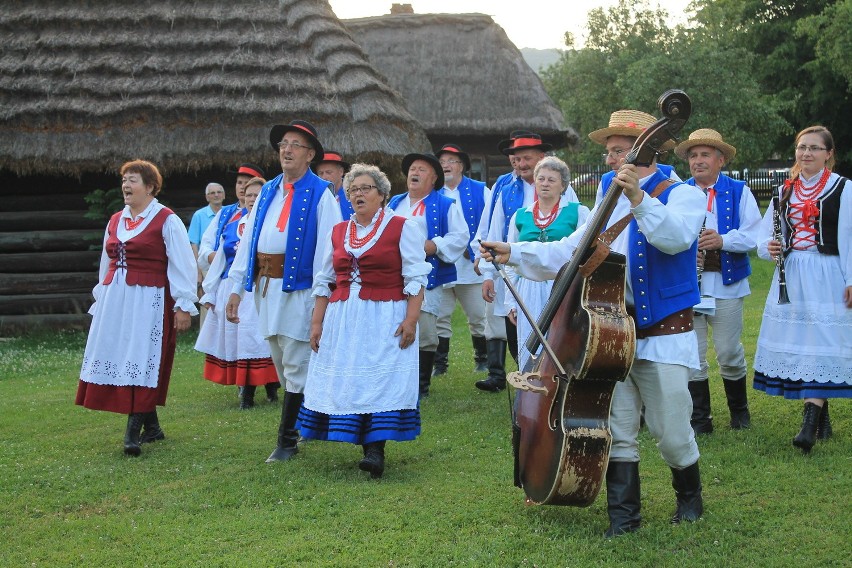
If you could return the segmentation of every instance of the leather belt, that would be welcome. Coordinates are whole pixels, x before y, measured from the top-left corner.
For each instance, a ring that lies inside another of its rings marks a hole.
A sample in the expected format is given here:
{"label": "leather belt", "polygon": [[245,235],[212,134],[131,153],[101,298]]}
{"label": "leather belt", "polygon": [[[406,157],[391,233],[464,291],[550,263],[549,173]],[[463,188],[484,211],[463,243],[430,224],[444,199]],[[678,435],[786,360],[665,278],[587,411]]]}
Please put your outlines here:
{"label": "leather belt", "polygon": [[[636,335],[637,339],[644,339],[650,337],[684,333],[693,330],[693,308],[686,308],[686,309],[673,313],[647,328],[642,329],[636,328]],[[628,308],[628,313],[635,319],[635,310],[632,308]]]}
{"label": "leather belt", "polygon": [[285,258],[285,254],[270,254],[257,252],[257,274],[255,278],[255,284],[258,285],[262,277],[266,277],[261,297],[265,297],[268,287],[269,279],[274,278],[283,278],[283,266]]}

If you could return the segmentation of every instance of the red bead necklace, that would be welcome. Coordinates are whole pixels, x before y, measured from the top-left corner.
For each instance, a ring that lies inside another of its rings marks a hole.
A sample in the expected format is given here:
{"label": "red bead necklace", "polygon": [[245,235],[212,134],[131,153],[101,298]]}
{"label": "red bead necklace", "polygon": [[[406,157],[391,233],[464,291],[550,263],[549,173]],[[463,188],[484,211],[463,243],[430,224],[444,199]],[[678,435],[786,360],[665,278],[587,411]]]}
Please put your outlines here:
{"label": "red bead necklace", "polygon": [[366,234],[363,238],[358,238],[355,220],[350,220],[349,235],[349,243],[351,248],[359,249],[365,245],[375,236],[379,229],[384,217],[384,208],[379,212],[379,216],[370,232]]}
{"label": "red bead necklace", "polygon": [[135,221],[128,218],[124,218],[126,230],[131,231],[135,230],[145,219],[139,215]]}
{"label": "red bead necklace", "polygon": [[559,212],[559,207],[557,202],[547,216],[540,219],[539,201],[535,201],[533,207],[533,217],[535,225],[540,229],[544,229],[554,222]]}
{"label": "red bead necklace", "polygon": [[804,186],[801,180],[801,177],[797,177],[793,182],[793,189],[798,199],[803,202],[808,201],[812,201],[815,197],[819,196],[825,187],[830,176],[831,172],[826,167],[818,181],[815,185],[808,187]]}

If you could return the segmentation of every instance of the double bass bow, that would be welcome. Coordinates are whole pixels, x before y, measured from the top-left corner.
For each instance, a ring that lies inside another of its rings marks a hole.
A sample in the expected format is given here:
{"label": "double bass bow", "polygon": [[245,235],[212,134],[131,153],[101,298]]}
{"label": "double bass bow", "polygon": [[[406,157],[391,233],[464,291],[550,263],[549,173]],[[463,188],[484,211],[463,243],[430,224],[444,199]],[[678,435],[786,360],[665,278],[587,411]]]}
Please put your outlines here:
{"label": "double bass bow", "polygon": [[[591,218],[571,260],[561,268],[554,282],[551,294],[526,344],[532,356],[524,370],[509,375],[508,380],[516,390],[513,424],[513,447],[515,458],[515,484],[523,488],[529,503],[538,504],[587,506],[593,503],[600,490],[607,467],[611,442],[609,415],[613,391],[617,382],[625,379],[631,369],[636,347],[635,326],[625,306],[626,257],[611,251],[603,231],[622,193],[622,188],[613,182]],[[691,101],[682,90],[668,90],[660,96],[658,104],[663,116],[640,135],[625,159],[627,163],[643,166],[651,165],[660,149],[680,131],[691,113]],[[543,341],[547,343],[541,354],[536,354]],[[522,305],[513,287],[508,287]]]}

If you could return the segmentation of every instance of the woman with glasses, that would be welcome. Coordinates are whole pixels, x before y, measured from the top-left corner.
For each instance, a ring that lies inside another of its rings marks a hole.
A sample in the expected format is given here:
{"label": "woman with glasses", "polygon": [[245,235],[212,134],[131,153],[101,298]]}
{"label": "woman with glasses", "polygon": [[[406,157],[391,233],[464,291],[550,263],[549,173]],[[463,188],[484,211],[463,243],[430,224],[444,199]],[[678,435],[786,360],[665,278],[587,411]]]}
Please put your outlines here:
{"label": "woman with glasses", "polygon": [[257,386],[265,386],[269,402],[277,400],[278,377],[271,356],[270,346],[258,332],[256,307],[250,302],[241,302],[239,309],[239,323],[227,322],[225,308],[231,289],[228,283],[230,269],[245,230],[245,223],[266,180],[254,176],[245,185],[245,207],[229,221],[225,222],[217,231],[216,240],[220,242],[203,284],[204,294],[199,302],[211,311],[200,330],[195,349],[206,354],[203,373],[203,377],[212,382],[224,385],[236,385],[241,388],[240,409],[245,410],[254,407],[254,397]]}
{"label": "woman with glasses", "polygon": [[[570,175],[568,166],[559,158],[551,156],[542,159],[534,168],[534,182],[537,199],[532,205],[519,210],[513,215],[508,229],[508,243],[530,241],[548,242],[557,241],[572,234],[577,228],[585,223],[589,214],[589,208],[577,202],[570,201],[564,194],[569,184]],[[537,319],[550,296],[553,280],[535,281],[524,278],[516,274],[512,267],[507,266],[506,270],[532,316]],[[532,330],[531,325],[523,315],[518,316],[519,311],[517,303],[512,295],[507,293],[506,304],[510,319],[518,328],[517,336],[519,360],[519,368],[523,370],[530,358],[530,354],[526,347],[526,341]]]}
{"label": "woman with glasses", "polygon": [[[804,400],[802,427],[792,444],[808,454],[818,439],[825,439],[833,435],[828,410],[828,398],[852,398],[852,250],[852,182],[832,172],[836,151],[831,133],[823,126],[810,126],[797,134],[795,149],[796,161],[789,178],[777,191],[780,222],[773,223],[774,206],[770,205],[762,221],[758,250],[759,257],[779,263],[765,306],[756,352],[754,388],[776,396]],[[778,276],[783,265],[789,303],[780,303]]]}
{"label": "woman with glasses", "polygon": [[357,466],[377,479],[383,475],[385,441],[412,441],[420,432],[420,416],[418,406],[418,373],[417,322],[431,265],[425,261],[425,236],[415,222],[395,214],[387,205],[391,185],[385,174],[373,165],[354,164],[344,178],[343,186],[354,209],[353,218],[336,225],[326,249],[322,270],[315,276],[313,294],[316,300],[311,323],[310,342],[313,349],[298,426],[304,438],[354,443],[363,446],[363,457]]}

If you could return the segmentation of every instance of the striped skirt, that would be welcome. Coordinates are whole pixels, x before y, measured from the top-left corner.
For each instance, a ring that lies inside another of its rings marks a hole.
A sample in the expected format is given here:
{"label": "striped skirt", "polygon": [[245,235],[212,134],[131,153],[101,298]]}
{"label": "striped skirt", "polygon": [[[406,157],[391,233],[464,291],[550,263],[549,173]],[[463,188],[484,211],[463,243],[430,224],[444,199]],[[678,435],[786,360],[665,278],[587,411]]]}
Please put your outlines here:
{"label": "striped skirt", "polygon": [[302,406],[299,413],[297,427],[302,437],[316,440],[346,442],[360,445],[389,440],[398,441],[413,441],[421,432],[420,409],[412,409],[364,414],[330,415],[310,410]]}

